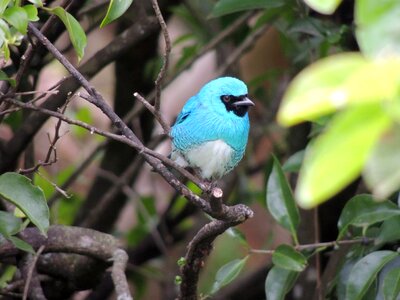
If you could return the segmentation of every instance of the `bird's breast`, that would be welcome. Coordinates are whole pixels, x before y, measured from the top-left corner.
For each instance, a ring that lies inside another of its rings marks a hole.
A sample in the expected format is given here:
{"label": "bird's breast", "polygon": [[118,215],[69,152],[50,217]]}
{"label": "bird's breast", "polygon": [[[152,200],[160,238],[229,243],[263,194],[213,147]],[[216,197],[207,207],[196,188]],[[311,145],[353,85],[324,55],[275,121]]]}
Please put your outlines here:
{"label": "bird's breast", "polygon": [[202,144],[194,147],[187,151],[185,155],[190,165],[194,166],[200,169],[202,173],[202,178],[219,178],[232,169],[236,165],[232,162],[234,155],[234,149],[222,140],[217,140],[213,141],[209,141]]}

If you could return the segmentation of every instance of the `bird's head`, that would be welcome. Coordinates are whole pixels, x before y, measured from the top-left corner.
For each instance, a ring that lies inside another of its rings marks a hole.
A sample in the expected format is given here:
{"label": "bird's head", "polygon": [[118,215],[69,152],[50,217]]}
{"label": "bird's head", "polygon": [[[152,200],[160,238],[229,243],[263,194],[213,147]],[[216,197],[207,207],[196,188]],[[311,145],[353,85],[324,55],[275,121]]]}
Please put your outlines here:
{"label": "bird's head", "polygon": [[221,77],[211,81],[204,86],[200,92],[202,98],[207,100],[212,107],[217,111],[224,113],[232,114],[241,117],[245,116],[250,106],[254,106],[254,104],[248,97],[248,91],[247,87],[244,82],[238,79],[231,77]]}

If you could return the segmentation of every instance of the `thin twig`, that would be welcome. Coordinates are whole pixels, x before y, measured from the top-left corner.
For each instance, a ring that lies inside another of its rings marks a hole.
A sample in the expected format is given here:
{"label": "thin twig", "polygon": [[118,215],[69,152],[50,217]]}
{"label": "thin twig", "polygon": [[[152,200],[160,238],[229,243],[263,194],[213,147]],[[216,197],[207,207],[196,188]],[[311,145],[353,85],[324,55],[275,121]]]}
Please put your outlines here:
{"label": "thin twig", "polygon": [[[360,238],[362,239],[346,240],[336,241],[317,243],[300,245],[294,246],[294,249],[299,251],[303,250],[312,249],[322,248],[333,247],[339,247],[340,245],[357,244],[361,243],[362,244],[368,244],[374,241],[374,239],[370,238]],[[272,255],[276,250],[253,249],[252,248],[251,250],[250,248],[249,253],[255,254],[259,254]]]}
{"label": "thin twig", "polygon": [[[318,300],[322,300],[323,298],[321,288],[321,257],[319,252],[317,252],[315,256],[316,277],[316,291],[318,295]],[[314,227],[315,231],[314,232],[314,243],[319,243],[320,234],[319,221],[318,211],[318,207],[315,207],[313,211]]]}
{"label": "thin twig", "polygon": [[217,69],[216,74],[221,75],[225,73],[226,71],[232,64],[237,63],[238,60],[243,54],[246,51],[252,46],[253,46],[255,42],[270,26],[269,24],[264,24],[264,25],[257,29],[246,37],[246,39],[237,47],[235,49],[224,61],[224,63]]}
{"label": "thin twig", "polygon": [[[34,166],[30,168],[26,169],[21,169],[20,168],[19,173],[24,174],[35,172],[41,167],[52,165],[58,161],[56,146],[56,144],[61,137],[60,132],[62,121],[63,120],[59,119],[55,127],[55,131],[53,139],[51,140],[49,133],[48,136],[50,144],[50,145],[44,161],[40,161]],[[66,102],[62,109],[58,109],[59,113],[64,114],[67,108],[71,98],[69,98]],[[52,154],[53,155],[53,159],[51,159]]]}
{"label": "thin twig", "polygon": [[171,42],[167,27],[165,22],[158,4],[157,0],[152,0],[152,5],[155,12],[156,17],[160,25],[162,33],[164,37],[165,45],[165,49],[163,57],[163,64],[156,79],[155,84],[156,93],[155,98],[154,107],[156,112],[159,112],[160,108],[161,85],[169,64],[169,57],[171,50]]}
{"label": "thin twig", "polygon": [[29,103],[25,103],[18,101],[14,99],[7,98],[3,101],[9,102],[16,106],[37,111],[59,119],[69,124],[78,126],[88,130],[91,134],[95,133],[102,136],[124,143],[134,148],[140,152],[147,154],[161,161],[167,165],[175,169],[179,172],[185,177],[190,180],[203,190],[205,191],[208,190],[208,185],[192,174],[167,157],[155,151],[145,147],[141,144],[135,142],[125,136],[113,133],[99,129],[91,125],[81,121],[72,119],[68,117],[61,113],[57,112],[33,105]]}
{"label": "thin twig", "polygon": [[43,251],[44,251],[45,247],[43,244],[37,251],[34,256],[32,261],[29,267],[23,293],[23,297],[22,298],[23,300],[27,300],[29,293],[30,286],[34,271],[35,271],[37,262],[39,257]]}
{"label": "thin twig", "polygon": [[134,93],[134,97],[136,97],[153,115],[160,124],[163,129],[164,133],[167,135],[169,135],[171,129],[167,122],[164,119],[160,113],[160,111],[156,109],[155,104],[154,106],[149,103],[151,102],[148,101],[142,96],[138,93],[136,92]]}

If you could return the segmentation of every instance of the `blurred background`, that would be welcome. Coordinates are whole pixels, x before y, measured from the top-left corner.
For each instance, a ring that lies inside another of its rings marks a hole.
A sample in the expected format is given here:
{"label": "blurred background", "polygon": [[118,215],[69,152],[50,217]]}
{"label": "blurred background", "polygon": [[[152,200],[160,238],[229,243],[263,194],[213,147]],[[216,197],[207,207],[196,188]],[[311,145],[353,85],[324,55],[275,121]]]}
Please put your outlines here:
{"label": "blurred background", "polygon": [[[186,100],[196,93],[204,83],[222,75],[238,77],[247,83],[250,97],[257,105],[250,110],[251,130],[245,157],[238,167],[219,182],[224,191],[224,202],[229,205],[240,203],[248,204],[256,212],[253,218],[221,235],[214,244],[214,248],[201,273],[199,291],[204,295],[210,294],[217,270],[229,261],[246,256],[250,249],[274,249],[277,245],[291,242],[290,235],[270,217],[265,204],[266,179],[271,169],[272,152],[283,161],[306,146],[310,136],[310,125],[302,124],[285,130],[276,124],[275,116],[285,89],[292,78],[304,67],[321,58],[337,52],[357,49],[353,33],[353,1],[345,1],[333,15],[326,16],[313,12],[300,0],[264,1],[262,5],[233,10],[223,6],[224,1],[200,0],[173,1],[160,0],[159,4],[167,24],[172,43],[172,52],[161,95],[161,110],[165,119],[172,124]],[[93,134],[81,128],[64,124],[59,129],[62,136],[57,144],[57,162],[42,168],[34,176],[34,182],[43,189],[50,206],[52,223],[87,227],[110,233],[118,237],[128,250],[129,257],[128,274],[136,299],[175,299],[177,288],[174,278],[179,274],[178,259],[185,255],[186,247],[193,236],[209,219],[181,197],[129,147]],[[135,1],[124,15],[105,27],[99,29],[99,24],[106,11],[108,1],[69,1],[69,11],[76,17],[87,33],[88,43],[83,59],[78,63],[67,33],[55,27],[49,36],[66,57],[76,65],[147,146],[165,155],[170,152],[170,141],[162,135],[161,127],[133,96],[136,91],[151,101],[154,95],[154,82],[161,67],[165,44],[150,4],[145,1]],[[215,299],[265,299],[264,282],[270,263],[270,256],[252,254],[236,282],[216,292]],[[61,104],[67,98],[72,98],[65,115],[106,130],[110,130],[110,122],[101,111],[79,98],[77,87],[70,83],[56,95],[48,95],[37,103],[53,102]],[[48,134],[52,137],[57,120],[46,118],[32,128],[31,143],[21,150],[21,159],[0,160],[2,170],[28,166],[29,162],[43,160],[49,148]],[[31,72],[22,80],[22,90],[47,90],[68,74],[49,54],[34,58]],[[8,115],[0,125],[0,135],[3,147],[11,144],[29,120],[28,115],[19,111]],[[334,240],[337,233],[336,222],[343,203],[338,201],[321,207],[320,214],[325,221],[321,232],[322,240]],[[316,274],[312,262],[307,271],[303,272],[290,297],[294,299],[313,299]],[[107,299],[112,296],[113,286],[107,274],[97,288],[75,294],[74,299]],[[315,242],[315,225],[312,211],[301,211],[302,217],[299,232],[300,243]],[[14,66],[9,62],[2,69],[12,73]],[[67,197],[60,194],[54,184],[66,191]],[[47,1],[51,7],[62,3],[58,1]],[[294,174],[290,179],[293,184],[296,179]],[[188,183],[191,188],[196,191],[195,185]],[[14,48],[15,56],[21,49]]]}

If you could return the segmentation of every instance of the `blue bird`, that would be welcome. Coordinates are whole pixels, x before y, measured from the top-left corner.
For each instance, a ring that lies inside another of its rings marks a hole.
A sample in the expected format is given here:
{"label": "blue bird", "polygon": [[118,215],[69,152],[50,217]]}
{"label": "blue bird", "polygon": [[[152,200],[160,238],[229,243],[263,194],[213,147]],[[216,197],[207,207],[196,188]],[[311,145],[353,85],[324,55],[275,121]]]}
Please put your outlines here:
{"label": "blue bird", "polygon": [[231,77],[222,77],[211,81],[204,85],[199,92],[188,100],[184,106],[171,130],[172,146],[171,159],[183,167],[190,167],[198,171],[201,177],[208,180],[218,179],[233,169],[243,157],[247,143],[250,124],[249,125],[248,109],[255,104],[247,97],[248,91],[247,86],[241,80]]}

